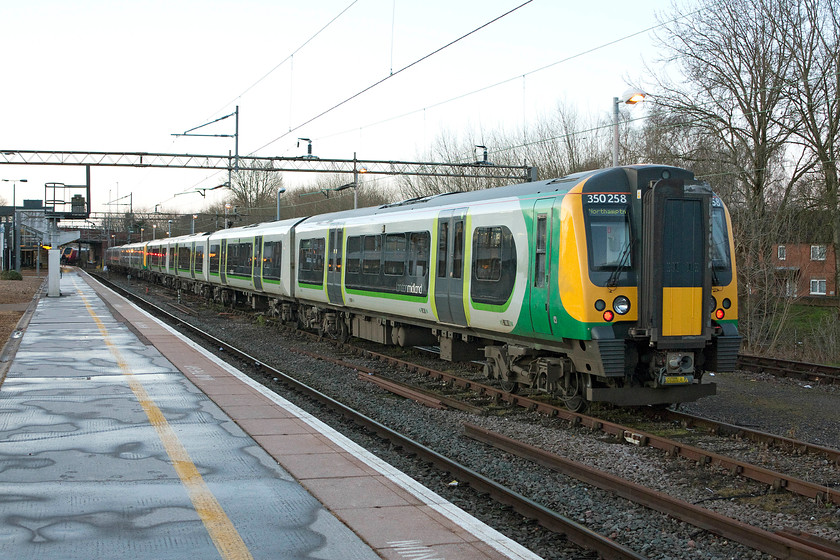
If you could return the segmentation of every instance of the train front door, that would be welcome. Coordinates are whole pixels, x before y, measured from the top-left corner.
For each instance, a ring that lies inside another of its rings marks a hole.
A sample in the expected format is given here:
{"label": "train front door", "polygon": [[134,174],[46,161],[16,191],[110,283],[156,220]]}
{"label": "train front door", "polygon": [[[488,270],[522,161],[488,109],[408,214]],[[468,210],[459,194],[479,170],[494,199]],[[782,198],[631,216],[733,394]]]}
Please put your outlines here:
{"label": "train front door", "polygon": [[339,227],[330,229],[329,237],[327,283],[327,293],[330,303],[338,305],[343,305],[343,299],[341,286],[343,243],[343,227]]}
{"label": "train front door", "polygon": [[531,251],[530,290],[530,311],[533,330],[537,333],[552,334],[552,323],[550,315],[550,300],[553,283],[550,278],[550,274],[553,263],[552,254],[552,231],[554,198],[535,200],[532,213],[533,227],[530,242]]}
{"label": "train front door", "polygon": [[434,297],[439,320],[444,323],[466,326],[466,315],[464,307],[464,289],[466,208],[442,211],[438,219],[436,270]]}

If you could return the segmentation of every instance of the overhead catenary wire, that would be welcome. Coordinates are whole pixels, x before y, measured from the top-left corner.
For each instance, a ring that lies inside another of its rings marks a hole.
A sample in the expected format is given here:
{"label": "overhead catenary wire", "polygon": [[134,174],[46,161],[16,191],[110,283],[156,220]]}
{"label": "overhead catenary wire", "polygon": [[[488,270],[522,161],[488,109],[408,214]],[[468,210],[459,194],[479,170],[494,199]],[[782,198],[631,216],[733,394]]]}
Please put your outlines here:
{"label": "overhead catenary wire", "polygon": [[428,59],[470,36],[515,12],[526,5],[531,3],[534,0],[528,0],[519,5],[446,44],[414,61],[368,86],[338,103],[305,121],[295,126],[288,131],[253,151],[250,155],[254,154],[287,136],[293,132],[309,124],[362,95],[380,85],[390,79]]}

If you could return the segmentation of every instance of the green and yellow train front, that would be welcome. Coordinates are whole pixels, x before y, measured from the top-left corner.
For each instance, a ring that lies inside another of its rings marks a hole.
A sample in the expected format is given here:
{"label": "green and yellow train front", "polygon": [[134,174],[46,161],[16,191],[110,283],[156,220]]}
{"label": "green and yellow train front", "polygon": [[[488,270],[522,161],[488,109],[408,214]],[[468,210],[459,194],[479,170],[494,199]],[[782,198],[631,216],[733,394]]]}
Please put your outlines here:
{"label": "green and yellow train front", "polygon": [[[689,401],[716,392],[714,383],[700,383],[704,371],[729,371],[734,369],[740,340],[737,331],[737,290],[730,220],[725,207],[707,185],[695,181],[690,171],[655,165],[605,170],[586,177],[532,215],[531,277],[529,282],[530,322],[535,337],[564,338],[575,371],[586,375],[586,400],[628,404],[651,404]],[[527,324],[521,320],[517,331]]]}

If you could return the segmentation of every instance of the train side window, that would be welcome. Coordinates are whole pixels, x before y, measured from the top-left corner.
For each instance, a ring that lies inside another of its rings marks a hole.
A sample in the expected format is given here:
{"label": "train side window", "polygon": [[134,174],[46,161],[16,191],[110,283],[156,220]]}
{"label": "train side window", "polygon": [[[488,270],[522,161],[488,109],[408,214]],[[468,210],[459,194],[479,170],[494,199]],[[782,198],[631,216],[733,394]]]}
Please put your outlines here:
{"label": "train side window", "polygon": [[516,252],[512,233],[506,226],[476,227],[473,238],[473,253],[472,272],[474,280],[471,284],[471,297],[474,302],[495,305],[504,305],[510,297],[515,283],[516,263]]}
{"label": "train side window", "polygon": [[380,235],[369,235],[364,237],[363,270],[363,274],[374,275],[379,275],[381,266],[382,244],[382,239]]}
{"label": "train side window", "polygon": [[346,274],[359,274],[361,269],[361,244],[362,240],[361,236],[347,237],[346,262]]}
{"label": "train side window", "polygon": [[453,257],[453,278],[461,278],[463,270],[464,225],[463,220],[459,220],[455,222],[454,232]]}
{"label": "train side window", "polygon": [[437,277],[447,277],[448,237],[448,222],[443,222],[439,224],[438,247]]}
{"label": "train side window", "polygon": [[218,274],[220,269],[220,246],[217,244],[210,244],[209,261],[209,272],[212,273]]}
{"label": "train side window", "polygon": [[414,277],[421,278],[427,275],[430,249],[430,236],[429,232],[410,233],[409,248],[409,264],[408,275]]}
{"label": "train side window", "polygon": [[502,263],[501,254],[502,245],[501,240],[502,235],[500,226],[491,228],[481,227],[475,229],[473,240],[473,251],[474,255],[473,266],[473,275],[476,280],[481,281],[489,281],[496,282],[500,280]]}
{"label": "train side window", "polygon": [[190,269],[191,251],[189,247],[185,246],[178,246],[178,270],[189,271]]}
{"label": "train side window", "polygon": [[203,271],[204,247],[200,245],[195,246],[194,254],[193,271],[197,273],[201,273]]}
{"label": "train side window", "polygon": [[228,249],[227,266],[228,274],[243,276],[251,276],[252,251],[253,247],[252,243],[248,242],[241,242],[239,243],[228,243]]}
{"label": "train side window", "polygon": [[174,245],[167,246],[167,266],[169,271],[174,271],[175,261],[175,249]]}
{"label": "train side window", "polygon": [[325,260],[326,242],[325,238],[301,239],[299,254],[299,265],[298,280],[304,282],[316,285],[322,285]]}
{"label": "train side window", "polygon": [[400,276],[404,275],[406,266],[406,234],[390,234],[386,235],[385,245],[384,266],[384,274],[394,276]]}
{"label": "train side window", "polygon": [[547,214],[538,214],[537,225],[535,250],[534,287],[544,287],[546,283],[547,231]]}
{"label": "train side window", "polygon": [[282,243],[278,241],[264,243],[263,248],[262,264],[263,268],[263,278],[278,280],[281,278],[281,269]]}

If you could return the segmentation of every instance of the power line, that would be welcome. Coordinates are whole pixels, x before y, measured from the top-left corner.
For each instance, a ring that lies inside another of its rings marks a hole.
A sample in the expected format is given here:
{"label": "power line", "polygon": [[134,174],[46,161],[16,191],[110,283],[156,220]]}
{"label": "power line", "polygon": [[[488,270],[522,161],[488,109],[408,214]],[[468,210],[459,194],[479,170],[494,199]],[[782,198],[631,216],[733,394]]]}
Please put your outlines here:
{"label": "power line", "polygon": [[217,114],[232,103],[239,99],[260,83],[289,60],[293,59],[294,55],[299,52],[345,13],[354,5],[359,1],[353,0],[353,1],[296,49],[264,75],[248,87],[241,93],[215,111],[213,115]]}
{"label": "power line", "polygon": [[518,6],[480,26],[439,48],[431,52],[374,83],[304,122],[298,125],[250,153],[255,153],[261,150],[327,114],[376,87],[395,76],[407,70],[453,45],[481,30],[532,2],[534,0],[528,0]]}

